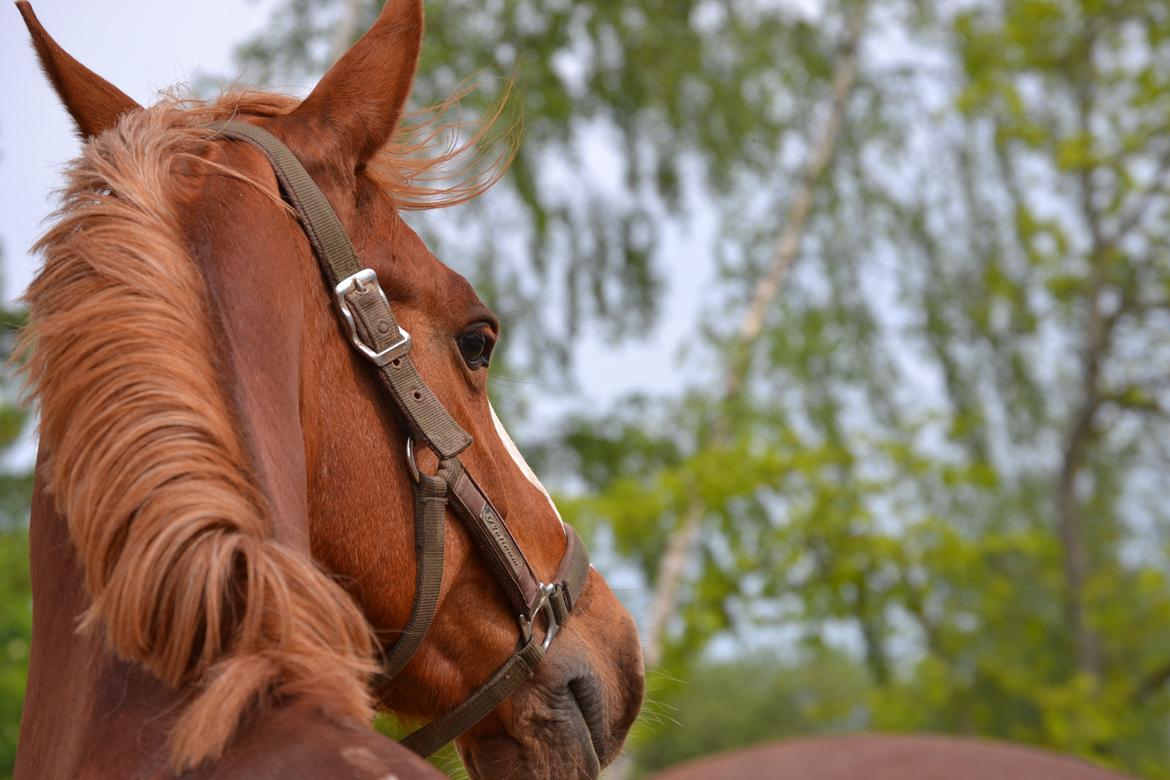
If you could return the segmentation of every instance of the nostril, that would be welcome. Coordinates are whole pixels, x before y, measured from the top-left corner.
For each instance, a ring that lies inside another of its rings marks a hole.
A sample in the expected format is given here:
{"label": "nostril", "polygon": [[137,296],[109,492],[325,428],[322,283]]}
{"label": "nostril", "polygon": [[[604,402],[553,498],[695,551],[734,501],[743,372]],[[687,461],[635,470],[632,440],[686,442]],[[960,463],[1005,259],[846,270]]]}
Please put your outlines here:
{"label": "nostril", "polygon": [[600,693],[597,685],[590,679],[583,677],[579,677],[572,680],[568,683],[568,687],[578,701],[583,706],[593,709],[600,707],[602,703]]}

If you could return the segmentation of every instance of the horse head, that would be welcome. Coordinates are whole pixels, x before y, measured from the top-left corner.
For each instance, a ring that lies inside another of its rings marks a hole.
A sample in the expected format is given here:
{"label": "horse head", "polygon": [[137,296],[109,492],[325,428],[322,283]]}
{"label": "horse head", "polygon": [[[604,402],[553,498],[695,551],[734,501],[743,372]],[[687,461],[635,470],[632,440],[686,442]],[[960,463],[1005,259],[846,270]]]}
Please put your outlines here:
{"label": "horse head", "polygon": [[[465,279],[435,258],[400,213],[425,199],[415,150],[400,128],[422,41],[421,1],[390,0],[373,26],[302,101],[260,93],[231,93],[211,103],[166,99],[146,110],[70,57],[42,29],[26,3],[20,4],[43,66],[87,143],[71,171],[58,218],[39,244],[46,263],[27,293],[31,320],[24,341],[31,387],[42,408],[38,491],[49,508],[33,517],[34,589],[48,578],[53,556],[38,555],[39,528],[55,519],[67,527],[84,593],[83,633],[161,683],[158,701],[171,768],[211,767],[245,728],[291,702],[335,719],[368,722],[376,708],[439,722],[488,686],[506,699],[485,699],[456,742],[473,776],[592,777],[616,755],[640,706],[644,678],[635,624],[599,575],[572,549],[576,539],[505,431],[488,400],[487,376],[501,326]],[[247,137],[249,127],[294,157],[351,245],[360,273],[323,281],[317,261],[331,251],[293,196],[287,172]],[[46,680],[46,643],[73,641],[46,629],[34,638],[31,676]],[[580,582],[556,583],[570,558]]]}

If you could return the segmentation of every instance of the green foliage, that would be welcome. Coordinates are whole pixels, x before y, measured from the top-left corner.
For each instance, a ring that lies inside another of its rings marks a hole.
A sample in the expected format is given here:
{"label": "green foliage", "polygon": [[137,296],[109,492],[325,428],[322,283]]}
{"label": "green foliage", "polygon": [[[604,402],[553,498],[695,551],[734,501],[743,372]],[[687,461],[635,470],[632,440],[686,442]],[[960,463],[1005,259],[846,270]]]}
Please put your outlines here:
{"label": "green foliage", "polygon": [[[541,444],[539,461],[568,484],[562,513],[653,584],[669,539],[693,505],[703,520],[656,680],[689,680],[658,688],[632,747],[640,770],[762,739],[858,727],[986,735],[1051,747],[1152,778],[1170,778],[1170,510],[1166,503],[1170,298],[1170,19],[1163,0],[1016,0],[947,4],[894,0],[874,4],[839,147],[818,188],[799,259],[756,344],[739,349],[736,324],[771,256],[828,94],[847,2],[829,2],[804,17],[782,3],[625,0],[432,0],[418,102],[438,101],[476,73],[489,87],[464,103],[474,114],[510,76],[525,120],[525,143],[501,191],[461,213],[459,236],[441,232],[440,253],[477,279],[529,340],[528,354],[568,362],[573,335],[591,326],[612,339],[638,336],[658,317],[664,277],[689,271],[657,250],[663,230],[701,212],[722,219],[712,259],[721,273],[696,321],[672,324],[693,331],[677,395],[630,398],[608,411],[568,418]],[[320,72],[329,59],[338,0],[288,0],[242,55],[280,78]],[[27,581],[14,562],[0,598],[5,653],[27,635]],[[0,511],[19,519],[25,480],[0,483]],[[1084,582],[1070,576],[1070,528],[1083,536]],[[772,639],[779,650],[713,662],[713,648],[757,648]],[[0,441],[12,442],[22,418],[0,406]],[[1075,611],[1098,648],[1096,661],[1079,652]],[[725,399],[726,374],[746,369],[742,392]],[[381,0],[362,0],[356,30],[371,21]],[[23,543],[15,520],[0,559]],[[15,676],[0,700],[8,719]]]}
{"label": "green foliage", "polygon": [[[22,528],[5,525],[0,531],[0,777],[10,777],[13,770],[27,670],[31,625],[31,591],[29,586],[27,532]],[[5,497],[13,496],[11,492],[5,491]]]}
{"label": "green foliage", "polygon": [[[470,114],[483,112],[498,92],[496,78],[511,78],[524,125],[524,143],[490,208],[475,204],[461,213],[457,237],[440,230],[433,236],[440,256],[474,276],[490,290],[507,292],[499,308],[525,314],[518,329],[531,343],[529,364],[549,356],[568,362],[562,342],[592,324],[609,338],[636,337],[653,321],[665,274],[674,273],[673,259],[657,257],[662,224],[688,217],[687,185],[700,183],[718,193],[728,193],[745,170],[773,171],[783,143],[805,122],[810,97],[818,94],[832,67],[821,29],[788,10],[745,0],[714,4],[695,1],[629,3],[621,0],[511,0],[487,4],[474,0],[428,2],[426,36],[415,94],[418,105],[439,103],[471,77],[479,77],[486,88],[463,99]],[[320,74],[335,57],[332,25],[341,4],[333,0],[293,0],[280,6],[265,31],[239,49],[242,65],[267,71],[277,81]],[[381,0],[361,0],[355,32],[366,30],[383,4]],[[621,150],[613,163],[596,157],[609,146]]]}
{"label": "green foliage", "polygon": [[[32,612],[31,588],[29,583],[27,519],[32,486],[32,474],[0,471],[0,778],[10,777],[13,771],[25,685],[31,636]],[[7,376],[0,376],[0,453],[6,454],[18,445],[24,426],[26,414],[12,401],[12,390]],[[23,321],[23,313],[0,309],[0,360],[6,360],[11,350],[13,332]]]}
{"label": "green foliage", "polygon": [[[452,778],[466,778],[467,774],[453,744],[447,744],[426,760]],[[422,724],[410,722],[396,718],[393,714],[382,713],[375,719],[374,728],[380,733],[394,740],[399,740],[403,739]]]}
{"label": "green foliage", "polygon": [[[704,393],[639,405],[625,428],[611,424],[622,412],[565,427],[566,471],[589,475],[591,493],[572,502],[573,518],[612,528],[617,548],[654,580],[662,550],[685,505],[697,500],[705,512],[701,546],[668,639],[665,669],[685,678],[714,640],[784,628],[814,640],[830,632],[860,660],[872,684],[863,719],[872,728],[982,734],[1052,747],[1150,777],[1168,777],[1170,516],[1163,502],[1141,500],[1144,490],[1165,478],[1170,345],[1164,337],[1168,314],[1170,197],[1161,183],[1170,165],[1170,77],[1164,66],[1170,20],[1150,3],[1006,2],[934,18],[907,33],[940,42],[939,55],[953,57],[959,83],[938,123],[924,121],[919,99],[873,63],[856,103],[872,92],[886,96],[881,123],[851,114],[850,139],[822,190],[799,270],[749,360],[748,392],[729,406],[700,400]],[[731,301],[746,298],[770,244],[757,238],[779,232],[772,210],[757,224],[733,195],[742,233],[727,237],[744,259],[726,270]],[[1088,557],[1081,611],[1101,654],[1096,668],[1085,669],[1069,617],[1070,581],[1065,527],[1081,532]],[[733,318],[711,330],[710,353],[723,365],[732,364]],[[702,433],[719,414],[729,421],[734,447],[713,451]],[[643,459],[645,435],[664,431],[670,459]],[[914,133],[930,136],[931,158],[920,160]],[[865,163],[879,149],[899,175]]]}
{"label": "green foliage", "polygon": [[[652,772],[686,760],[716,752],[795,735],[851,730],[864,723],[864,705],[871,688],[864,671],[850,658],[822,647],[810,649],[794,660],[774,653],[751,654],[734,660],[700,663],[690,670],[687,681],[676,681],[664,690],[650,694],[642,724],[634,728],[638,774]],[[652,727],[656,720],[662,727]]]}

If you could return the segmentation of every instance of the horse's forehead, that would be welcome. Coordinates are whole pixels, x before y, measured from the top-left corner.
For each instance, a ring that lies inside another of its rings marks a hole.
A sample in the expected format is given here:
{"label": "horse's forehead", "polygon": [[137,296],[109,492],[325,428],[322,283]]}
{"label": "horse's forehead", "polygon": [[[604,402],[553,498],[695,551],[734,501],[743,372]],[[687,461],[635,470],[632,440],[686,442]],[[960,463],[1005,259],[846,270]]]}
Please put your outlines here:
{"label": "horse's forehead", "polygon": [[[454,312],[483,307],[481,299],[466,278],[437,258],[416,231],[405,221],[389,195],[374,181],[359,173],[356,190],[361,194],[347,204],[342,193],[353,186],[338,188],[330,199],[347,224],[346,228],[363,261],[375,268],[384,289],[396,299],[414,302],[425,308]],[[253,185],[240,181],[227,185],[240,189],[229,197],[222,192],[199,191],[185,216],[195,225],[206,224],[209,210],[234,228],[270,238],[285,230],[303,235],[301,226],[292,220],[268,221],[247,216],[263,211],[249,208],[241,209],[234,197],[253,198],[260,192]],[[270,164],[260,151],[248,144],[217,145],[212,154],[212,161],[242,173],[246,178],[277,194],[278,185]]]}
{"label": "horse's forehead", "polygon": [[470,308],[484,305],[475,289],[465,277],[445,264],[432,253],[420,236],[403,221],[400,215],[394,213],[393,218],[396,225],[387,231],[390,250],[386,259],[387,288],[397,290],[404,297],[414,298],[423,303],[441,303],[452,309]]}

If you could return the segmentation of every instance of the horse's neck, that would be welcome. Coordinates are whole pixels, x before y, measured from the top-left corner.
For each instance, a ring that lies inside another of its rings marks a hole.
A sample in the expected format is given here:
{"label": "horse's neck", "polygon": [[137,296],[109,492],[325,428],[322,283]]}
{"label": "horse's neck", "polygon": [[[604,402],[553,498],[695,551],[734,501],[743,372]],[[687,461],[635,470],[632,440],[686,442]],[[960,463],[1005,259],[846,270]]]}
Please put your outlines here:
{"label": "horse's neck", "polygon": [[80,566],[64,520],[56,511],[39,478],[34,489],[30,527],[30,561],[34,607],[31,655],[16,766],[20,777],[147,776],[162,772],[165,765],[164,740],[177,704],[177,696],[139,668],[116,659],[104,646],[100,634],[78,632],[78,618],[88,605]]}
{"label": "horse's neck", "polygon": [[[19,780],[67,778],[169,778],[165,738],[182,704],[182,692],[171,691],[135,665],[120,661],[105,649],[102,638],[77,632],[77,620],[88,604],[82,574],[64,519],[56,512],[39,479],[34,489],[30,533],[30,553],[34,608],[32,651],[16,766]],[[391,776],[406,780],[444,777],[422,759],[361,723],[337,721],[295,702],[267,712],[244,729],[219,763],[183,777],[192,780],[214,777],[218,780],[381,779]]]}

